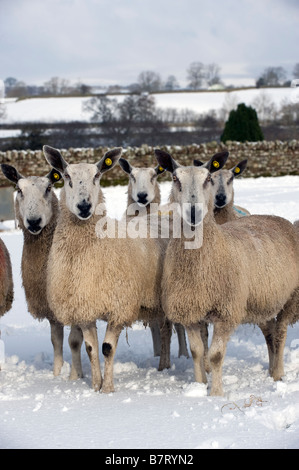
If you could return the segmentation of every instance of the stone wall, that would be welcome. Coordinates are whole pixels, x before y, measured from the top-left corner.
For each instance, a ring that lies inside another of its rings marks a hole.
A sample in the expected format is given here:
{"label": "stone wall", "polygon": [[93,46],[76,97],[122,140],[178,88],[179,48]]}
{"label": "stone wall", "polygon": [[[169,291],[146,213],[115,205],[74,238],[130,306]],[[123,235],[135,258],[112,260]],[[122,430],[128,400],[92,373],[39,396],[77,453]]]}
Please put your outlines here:
{"label": "stone wall", "polygon": [[[299,140],[294,140],[287,142],[275,141],[271,142],[267,141],[246,143],[232,142],[221,143],[213,142],[199,145],[179,146],[171,146],[159,147],[169,152],[180,164],[192,164],[193,159],[199,159],[205,162],[216,153],[227,149],[231,154],[225,168],[231,168],[241,160],[248,158],[247,169],[243,175],[245,177],[299,175]],[[0,153],[0,163],[7,163],[16,167],[19,172],[25,176],[34,175],[45,175],[49,172],[50,168],[43,155],[42,151],[33,151],[27,150],[19,151],[14,150]],[[98,148],[88,148],[61,150],[62,155],[70,163],[87,162],[91,163],[99,161],[108,149],[100,147]],[[138,148],[126,147],[123,156],[129,160],[133,166],[153,166],[157,164],[154,154],[154,148],[144,145]],[[114,169],[106,173],[102,181],[102,185],[126,184],[128,180],[127,176],[121,169],[118,164]],[[0,170],[0,187],[10,185]]]}

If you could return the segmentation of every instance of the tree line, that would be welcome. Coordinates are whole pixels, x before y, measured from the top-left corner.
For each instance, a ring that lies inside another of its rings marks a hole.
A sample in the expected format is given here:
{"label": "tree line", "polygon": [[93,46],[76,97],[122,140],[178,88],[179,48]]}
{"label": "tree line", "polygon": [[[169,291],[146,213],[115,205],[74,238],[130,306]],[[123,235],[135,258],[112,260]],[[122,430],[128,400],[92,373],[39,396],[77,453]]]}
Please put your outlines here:
{"label": "tree line", "polygon": [[[108,96],[95,96],[85,101],[84,110],[89,116],[89,122],[72,122],[64,123],[15,125],[15,129],[21,129],[20,136],[13,138],[0,139],[0,150],[19,149],[40,149],[45,144],[63,148],[74,147],[120,146],[163,145],[187,145],[191,143],[199,143],[223,140],[255,141],[264,139],[269,140],[290,140],[298,137],[299,125],[299,103],[286,102],[278,109],[272,101],[271,95],[263,89],[249,107],[237,101],[235,94],[227,92],[222,109],[217,112],[213,110],[203,114],[197,113],[189,109],[179,110],[175,108],[162,109],[157,106],[154,96],[147,93],[122,96],[118,99]],[[12,129],[12,124],[7,124],[7,128]]]}
{"label": "tree line", "polygon": [[[145,92],[169,92],[183,89],[194,90],[206,89],[214,85],[218,85],[229,89],[234,87],[232,86],[224,87],[220,73],[221,69],[219,65],[214,63],[207,64],[197,61],[190,64],[186,72],[186,78],[187,84],[185,88],[182,88],[175,75],[171,74],[164,81],[159,73],[149,70],[141,72],[138,76],[136,82],[123,86],[117,84],[112,85],[107,88],[102,87],[103,93],[113,94],[125,91],[133,94]],[[57,77],[53,77],[47,81],[42,85],[29,85],[24,82],[13,77],[8,77],[4,79],[6,97],[14,97],[23,98],[31,96],[86,96],[94,93],[94,87],[81,82],[73,84],[68,79]],[[289,86],[291,81],[287,77],[287,71],[282,67],[266,67],[256,80],[256,87],[279,86]],[[292,76],[295,79],[299,79],[299,62],[293,67]],[[96,88],[101,91],[100,87]]]}

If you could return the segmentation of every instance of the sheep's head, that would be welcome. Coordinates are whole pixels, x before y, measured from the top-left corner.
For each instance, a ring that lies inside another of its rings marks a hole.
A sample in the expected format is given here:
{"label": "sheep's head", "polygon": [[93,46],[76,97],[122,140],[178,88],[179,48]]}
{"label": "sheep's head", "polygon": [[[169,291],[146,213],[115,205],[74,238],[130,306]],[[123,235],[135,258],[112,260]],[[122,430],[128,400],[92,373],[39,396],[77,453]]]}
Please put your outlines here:
{"label": "sheep's head", "polygon": [[61,178],[61,176],[59,172],[52,170],[50,173],[43,177],[32,176],[26,177],[22,176],[14,167],[6,164],[1,165],[2,171],[6,178],[15,184],[17,190],[16,201],[16,205],[18,208],[18,214],[21,219],[24,226],[29,232],[37,236],[42,230],[51,220],[53,213],[53,206],[52,202],[53,194],[52,192],[53,184]]}
{"label": "sheep's head", "polygon": [[131,166],[129,162],[125,158],[120,158],[119,163],[122,169],[130,176],[129,185],[129,190],[132,198],[134,202],[141,206],[146,206],[151,203],[154,199],[156,195],[157,189],[157,176],[165,171],[163,168],[158,165],[154,168],[138,168]]}
{"label": "sheep's head", "polygon": [[172,173],[172,198],[173,202],[178,203],[183,218],[190,226],[195,226],[201,223],[208,212],[210,206],[214,199],[214,183],[212,174],[223,167],[228,157],[228,152],[222,152],[215,155],[206,163],[199,166],[181,166],[166,152],[156,149],[155,152],[159,165]]}
{"label": "sheep's head", "polygon": [[75,164],[68,164],[64,159],[58,150],[48,146],[44,146],[43,149],[45,157],[49,164],[61,173],[64,180],[65,201],[69,211],[81,220],[88,220],[93,214],[98,203],[100,191],[100,179],[103,173],[113,168],[120,158],[122,150],[121,148],[116,148],[107,152],[101,160],[96,164],[83,163]]}
{"label": "sheep's head", "polygon": [[247,160],[243,160],[232,168],[228,170],[223,169],[217,172],[213,177],[215,185],[215,199],[214,203],[216,208],[220,209],[224,207],[230,203],[233,199],[234,195],[233,186],[233,182],[234,178],[240,176],[246,168]]}

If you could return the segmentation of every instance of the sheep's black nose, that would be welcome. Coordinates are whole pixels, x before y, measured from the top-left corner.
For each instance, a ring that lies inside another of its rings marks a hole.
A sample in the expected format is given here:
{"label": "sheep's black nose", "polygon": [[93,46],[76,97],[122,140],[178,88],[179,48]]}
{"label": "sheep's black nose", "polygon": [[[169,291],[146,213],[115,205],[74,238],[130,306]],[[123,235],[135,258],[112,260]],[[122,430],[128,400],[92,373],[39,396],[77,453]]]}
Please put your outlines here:
{"label": "sheep's black nose", "polygon": [[224,194],[217,194],[215,199],[215,203],[218,207],[222,207],[226,205],[226,195]]}
{"label": "sheep's black nose", "polygon": [[141,204],[145,204],[147,203],[147,199],[148,195],[146,192],[140,192],[138,193],[137,194],[137,202]]}
{"label": "sheep's black nose", "polygon": [[27,219],[28,229],[30,232],[35,233],[39,232],[41,229],[40,222],[41,224],[42,219],[40,218],[36,219]]}
{"label": "sheep's black nose", "polygon": [[90,215],[91,204],[89,203],[84,199],[80,204],[77,204],[78,210],[79,208],[80,214],[79,212],[80,217],[84,218],[88,218]]}

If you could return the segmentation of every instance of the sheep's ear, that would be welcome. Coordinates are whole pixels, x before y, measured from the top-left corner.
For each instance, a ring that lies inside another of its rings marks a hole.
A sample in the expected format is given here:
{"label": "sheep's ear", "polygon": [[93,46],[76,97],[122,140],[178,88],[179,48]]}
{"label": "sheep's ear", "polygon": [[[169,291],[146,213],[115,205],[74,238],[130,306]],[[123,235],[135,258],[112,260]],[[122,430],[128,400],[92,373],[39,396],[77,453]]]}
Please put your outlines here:
{"label": "sheep's ear", "polygon": [[205,164],[203,165],[210,171],[208,172],[213,173],[216,171],[220,170],[225,164],[228,158],[229,154],[229,152],[225,151],[226,152],[221,152],[216,154]]}
{"label": "sheep's ear", "polygon": [[103,173],[113,168],[119,160],[122,152],[122,148],[118,147],[111,150],[105,153],[103,157],[97,165],[98,168],[101,173]]}
{"label": "sheep's ear", "polygon": [[24,177],[12,166],[7,164],[1,164],[1,168],[4,175],[7,179],[16,184],[17,184],[18,181]]}
{"label": "sheep's ear", "polygon": [[171,155],[166,152],[159,149],[155,149],[155,155],[158,162],[161,167],[167,171],[171,172],[172,173],[180,166],[171,156]]}
{"label": "sheep's ear", "polygon": [[154,169],[157,175],[159,175],[165,172],[167,170],[160,165],[157,165]]}
{"label": "sheep's ear", "polygon": [[195,159],[193,161],[194,166],[202,166],[205,164],[199,160]]}
{"label": "sheep's ear", "polygon": [[234,166],[231,170],[234,176],[234,177],[239,176],[241,175],[246,168],[247,164],[247,159],[240,161],[235,167]]}
{"label": "sheep's ear", "polygon": [[51,182],[53,184],[59,181],[62,177],[62,175],[57,170],[53,168],[46,176]]}
{"label": "sheep's ear", "polygon": [[124,172],[127,172],[125,173],[130,174],[132,170],[132,167],[129,162],[125,159],[121,157],[119,160],[119,163]]}
{"label": "sheep's ear", "polygon": [[57,170],[63,173],[65,169],[68,165],[66,161],[63,158],[60,152],[56,149],[47,145],[43,145],[43,152],[46,159],[49,164]]}

